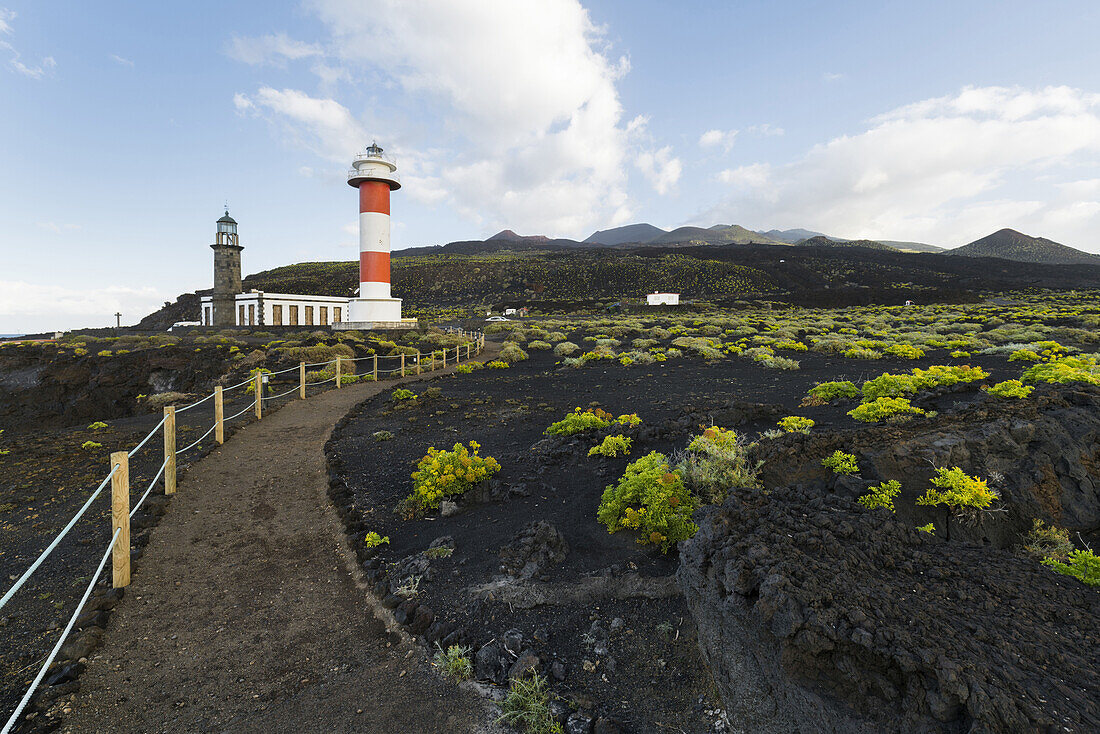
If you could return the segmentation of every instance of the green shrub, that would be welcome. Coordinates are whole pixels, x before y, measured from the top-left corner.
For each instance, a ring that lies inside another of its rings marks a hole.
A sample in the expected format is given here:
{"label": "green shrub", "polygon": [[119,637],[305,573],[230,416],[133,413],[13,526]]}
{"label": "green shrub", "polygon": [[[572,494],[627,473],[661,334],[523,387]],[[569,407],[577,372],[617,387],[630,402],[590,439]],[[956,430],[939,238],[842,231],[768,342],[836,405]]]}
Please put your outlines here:
{"label": "green shrub", "polygon": [[919,348],[909,344],[893,344],[886,347],[883,351],[887,354],[907,359],[919,359],[925,357],[925,352]]}
{"label": "green shrub", "polygon": [[507,342],[502,349],[499,356],[501,360],[510,364],[526,360],[528,359],[528,354],[519,345],[512,342]]}
{"label": "green shrub", "polygon": [[631,438],[620,435],[606,436],[603,441],[589,450],[588,456],[600,455],[606,457],[616,457],[629,455],[632,442]]}
{"label": "green shrub", "polygon": [[990,387],[988,386],[981,388],[988,393],[998,397],[1019,399],[1028,397],[1034,388],[1030,386],[1025,386],[1020,380],[1008,380],[996,384]]}
{"label": "green shrub", "polygon": [[442,677],[452,679],[458,682],[470,679],[473,674],[473,666],[470,656],[471,648],[457,645],[451,645],[445,651],[439,642],[435,642],[437,649],[432,658],[432,666],[438,670]]}
{"label": "green shrub", "polygon": [[1075,550],[1067,530],[1053,526],[1046,525],[1041,519],[1036,518],[1030,531],[1024,535],[1021,550],[1028,555],[1040,561],[1047,558],[1062,562],[1066,561],[1071,553]]}
{"label": "green shrub", "polygon": [[917,529],[922,532],[929,534],[934,534],[935,530],[934,523],[930,522],[923,526],[917,526]]}
{"label": "green shrub", "polygon": [[880,397],[871,402],[863,403],[846,414],[861,422],[876,422],[888,419],[898,419],[905,416],[924,414],[924,410],[911,405],[908,399],[904,398]]}
{"label": "green shrub", "polygon": [[1020,379],[1026,383],[1062,383],[1079,382],[1096,385],[1100,385],[1100,368],[1095,359],[1087,358],[1064,357],[1036,364],[1026,370]]}
{"label": "green shrub", "polygon": [[665,454],[654,451],[628,465],[618,484],[605,489],[597,513],[598,520],[612,533],[625,529],[637,530],[640,534],[638,543],[658,545],[664,553],[675,543],[692,537],[698,529],[690,518],[698,505],[698,499],[686,489],[680,476],[670,470]]}
{"label": "green shrub", "polygon": [[528,350],[549,350],[552,348],[550,343],[544,341],[538,340],[528,342],[527,347]]}
{"label": "green shrub", "polygon": [[99,430],[108,428],[108,424],[104,422],[100,421],[96,421],[88,426],[88,430]]}
{"label": "green shrub", "polygon": [[809,433],[809,429],[815,425],[815,421],[808,418],[796,416],[788,416],[778,421],[777,425],[786,433]]}
{"label": "green shrub", "polygon": [[389,544],[390,540],[388,536],[380,536],[376,531],[369,531],[365,537],[365,546],[368,548],[375,548],[384,544]]}
{"label": "green shrub", "polygon": [[373,439],[377,442],[392,440],[395,436],[391,431],[385,430],[379,430],[372,434]]}
{"label": "green shrub", "polygon": [[410,518],[429,510],[438,508],[443,498],[462,495],[478,483],[490,477],[500,470],[500,464],[492,457],[482,457],[478,454],[481,445],[471,440],[468,449],[460,443],[455,443],[451,451],[440,450],[430,447],[428,453],[418,463],[417,470],[412,473],[413,492],[398,509]]}
{"label": "green shrub", "polygon": [[1008,359],[1009,362],[1020,361],[1039,362],[1042,358],[1034,351],[1027,349],[1020,349],[1011,354]]}
{"label": "green shrub", "polygon": [[870,349],[859,347],[852,347],[843,352],[843,357],[854,359],[878,359],[882,356],[880,352]]}
{"label": "green shrub", "polygon": [[873,509],[879,507],[884,507],[893,512],[895,511],[894,504],[894,497],[900,493],[901,485],[896,479],[882,482],[879,486],[870,487],[868,494],[861,496],[857,500],[860,504],[869,509]]}
{"label": "green shrub", "polygon": [[506,362],[498,360],[494,360],[485,364],[485,367],[491,369],[508,369],[510,365]]}
{"label": "green shrub", "polygon": [[562,734],[562,727],[553,717],[549,705],[549,694],[546,679],[536,674],[530,679],[514,679],[511,683],[510,689],[502,704],[503,714],[499,720],[511,726],[521,730],[528,734]]}
{"label": "green shrub", "polygon": [[850,381],[831,381],[821,383],[810,389],[807,398],[803,400],[803,405],[821,405],[839,399],[854,399],[861,396],[861,390]]}
{"label": "green shrub", "polygon": [[472,365],[468,363],[464,363],[457,366],[455,371],[462,374],[468,374],[473,373],[474,369]]}
{"label": "green shrub", "polygon": [[91,441],[90,440],[82,443],[81,446],[82,449],[88,451],[102,448],[102,444],[97,442]]}
{"label": "green shrub", "polygon": [[845,453],[837,449],[833,454],[822,460],[821,464],[827,468],[831,469],[835,474],[852,475],[857,474],[859,469],[855,455]]}
{"label": "green shrub", "polygon": [[757,473],[763,462],[751,463],[749,456],[750,444],[746,444],[742,437],[734,431],[712,426],[693,439],[686,452],[677,464],[676,473],[680,475],[687,487],[701,497],[707,504],[715,504],[724,500],[729,489],[735,487],[759,488]]}
{"label": "green shrub", "polygon": [[620,415],[617,419],[610,413],[599,408],[590,408],[583,411],[578,407],[571,413],[567,414],[565,418],[552,424],[544,431],[544,435],[553,435],[570,436],[592,430],[607,428],[616,423],[625,426],[639,426],[642,420],[635,414]]}
{"label": "green shrub", "polygon": [[975,476],[969,476],[959,467],[946,468],[940,467],[931,482],[934,486],[916,501],[917,506],[932,506],[945,505],[958,513],[987,510],[998,497],[997,492],[989,488],[986,481]]}
{"label": "green shrub", "polygon": [[562,341],[553,348],[553,353],[556,355],[565,357],[570,356],[578,352],[581,348],[575,343],[567,341]]}
{"label": "green shrub", "polygon": [[867,381],[862,386],[863,401],[873,401],[882,397],[898,397],[917,392],[917,387],[911,375],[896,375],[888,373],[884,373],[878,377]]}
{"label": "green shrub", "polygon": [[391,400],[394,402],[400,402],[410,400],[416,400],[418,396],[410,390],[402,388],[397,388],[391,394]]}
{"label": "green shrub", "polygon": [[1064,563],[1052,558],[1042,560],[1043,565],[1049,566],[1058,573],[1071,576],[1090,586],[1100,586],[1100,559],[1090,550],[1075,550],[1069,554],[1068,561]]}

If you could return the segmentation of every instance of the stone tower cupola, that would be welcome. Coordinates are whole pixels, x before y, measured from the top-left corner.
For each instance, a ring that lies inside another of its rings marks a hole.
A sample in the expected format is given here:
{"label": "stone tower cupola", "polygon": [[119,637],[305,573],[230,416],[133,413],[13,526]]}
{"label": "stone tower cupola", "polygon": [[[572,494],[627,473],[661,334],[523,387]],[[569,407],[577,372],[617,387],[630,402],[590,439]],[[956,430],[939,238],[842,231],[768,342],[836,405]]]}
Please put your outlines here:
{"label": "stone tower cupola", "polygon": [[229,214],[227,208],[223,217],[217,220],[216,242],[210,246],[214,252],[213,326],[233,326],[236,322],[235,315],[236,295],[242,292],[241,271],[241,247],[238,242],[237,223]]}

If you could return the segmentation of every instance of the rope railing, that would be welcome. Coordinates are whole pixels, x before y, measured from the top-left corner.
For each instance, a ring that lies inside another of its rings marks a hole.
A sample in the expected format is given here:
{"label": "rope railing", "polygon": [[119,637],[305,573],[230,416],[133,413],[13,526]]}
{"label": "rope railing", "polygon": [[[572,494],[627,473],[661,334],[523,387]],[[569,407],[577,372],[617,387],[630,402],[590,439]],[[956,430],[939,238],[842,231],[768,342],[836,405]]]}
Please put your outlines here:
{"label": "rope railing", "polygon": [[80,601],[58,640],[51,651],[31,684],[2,730],[0,734],[9,734],[27,704],[37,689],[67,638],[93,590],[108,560],[112,555],[121,533],[121,529],[116,529],[108,546]]}
{"label": "rope railing", "polygon": [[[217,386],[212,393],[183,407],[166,406],[161,420],[129,451],[113,452],[110,456],[110,470],[73,517],[4,595],[0,600],[0,610],[4,607],[49,557],[108,485],[111,484],[112,538],[84,594],[60,637],[0,734],[8,734],[37,690],[68,636],[100,577],[108,559],[113,556],[112,584],[116,589],[130,584],[130,520],[140,509],[162,478],[166,496],[176,492],[177,458],[198,446],[213,433],[218,444],[224,443],[224,425],[254,409],[257,420],[262,418],[264,402],[288,396],[296,390],[304,400],[307,388],[335,382],[336,389],[342,387],[342,378],[354,375],[342,371],[343,364],[371,360],[374,379],[399,373],[403,375],[414,369],[418,375],[426,368],[430,371],[461,361],[463,348],[467,358],[480,353],[485,345],[484,334],[460,332],[472,340],[464,344],[431,352],[354,358],[337,357],[333,360],[317,363],[300,362],[298,366],[274,372],[258,372],[247,380],[228,387]],[[164,435],[164,459],[135,505],[130,509],[130,475],[129,460],[148,444],[159,431]],[[176,449],[176,416],[210,401],[214,401],[214,423],[199,438],[180,450]],[[255,395],[251,403],[232,416],[224,417],[224,393],[250,384]],[[286,392],[264,396],[264,386],[270,377],[295,371],[299,372],[298,384]],[[306,367],[325,367],[335,364],[334,375],[320,381],[306,382]],[[379,360],[399,360],[401,364],[391,369],[379,369]]]}

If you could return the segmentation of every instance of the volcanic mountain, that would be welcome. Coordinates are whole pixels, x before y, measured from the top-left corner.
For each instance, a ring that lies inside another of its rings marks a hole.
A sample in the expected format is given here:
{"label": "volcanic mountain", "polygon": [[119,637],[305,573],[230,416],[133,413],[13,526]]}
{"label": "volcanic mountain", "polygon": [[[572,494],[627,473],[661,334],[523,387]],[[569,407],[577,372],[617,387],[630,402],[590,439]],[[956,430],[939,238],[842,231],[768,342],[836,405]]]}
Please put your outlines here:
{"label": "volcanic mountain", "polygon": [[1100,256],[1072,248],[1045,238],[1029,236],[1014,230],[1006,228],[957,248],[950,250],[945,254],[969,257],[991,257],[1024,262],[1059,264],[1087,264],[1100,265]]}

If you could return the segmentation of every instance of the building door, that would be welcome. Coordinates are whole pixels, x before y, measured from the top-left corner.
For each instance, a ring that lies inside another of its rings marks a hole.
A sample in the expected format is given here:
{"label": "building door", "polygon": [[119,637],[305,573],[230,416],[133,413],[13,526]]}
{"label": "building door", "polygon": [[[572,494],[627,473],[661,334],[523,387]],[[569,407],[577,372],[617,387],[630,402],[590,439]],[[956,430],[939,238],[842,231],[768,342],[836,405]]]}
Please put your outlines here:
{"label": "building door", "polygon": [[245,312],[245,306],[242,304],[238,306],[238,316],[237,325],[246,325]]}
{"label": "building door", "polygon": [[329,325],[328,316],[328,307],[322,306],[319,309],[319,324],[325,326]]}
{"label": "building door", "polygon": [[255,324],[255,304],[249,304],[248,307],[248,322],[247,322],[250,326]]}
{"label": "building door", "polygon": [[203,325],[208,325],[206,326],[212,325],[212,321],[211,308],[204,308],[204,313],[205,315],[203,321]]}
{"label": "building door", "polygon": [[334,307],[333,309],[334,313],[333,320],[335,322],[340,322],[342,319],[342,307]]}
{"label": "building door", "polygon": [[305,325],[314,325],[314,306],[305,306]]}
{"label": "building door", "polygon": [[289,308],[289,325],[294,326],[298,326],[298,306],[292,304]]}

